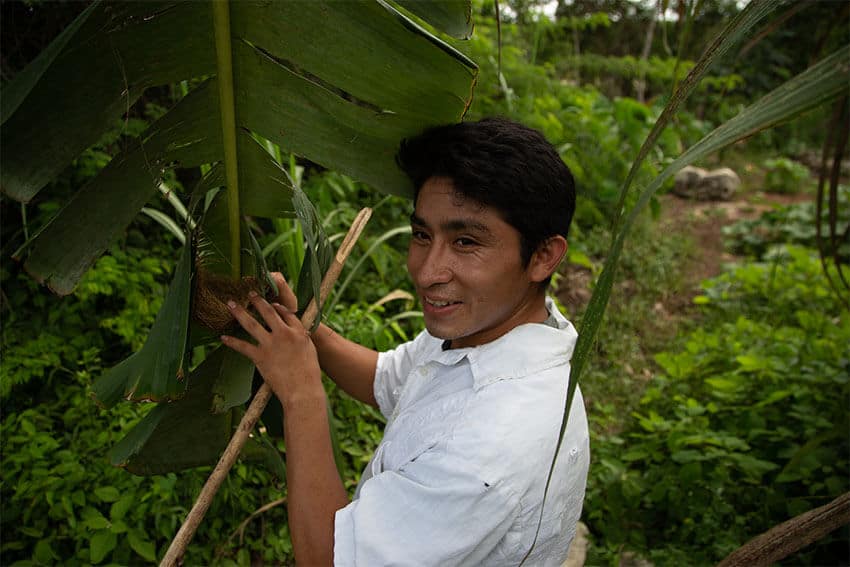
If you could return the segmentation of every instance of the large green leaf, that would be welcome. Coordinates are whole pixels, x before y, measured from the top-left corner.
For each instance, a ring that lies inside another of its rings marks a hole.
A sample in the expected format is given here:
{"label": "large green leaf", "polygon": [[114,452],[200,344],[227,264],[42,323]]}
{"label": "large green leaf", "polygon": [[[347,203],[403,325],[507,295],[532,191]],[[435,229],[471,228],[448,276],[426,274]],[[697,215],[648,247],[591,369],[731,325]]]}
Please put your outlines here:
{"label": "large green leaf", "polygon": [[[17,254],[26,257],[25,269],[56,292],[65,295],[149,201],[168,169],[213,165],[192,193],[193,233],[183,250],[169,293],[143,348],[97,380],[92,391],[107,406],[123,399],[161,401],[114,450],[114,461],[136,472],[155,473],[213,462],[229,437],[232,415],[250,396],[253,366],[233,353],[211,357],[186,379],[183,375],[194,269],[234,278],[266,272],[258,246],[252,244],[247,217],[299,216],[308,237],[310,253],[301,278],[305,295],[316,292],[328,246],[308,202],[257,140],[258,136],[317,163],[351,175],[387,193],[410,194],[409,182],[393,161],[400,140],[432,125],[458,121],[468,108],[478,70],[472,62],[382,0],[364,2],[247,0],[238,2],[174,0],[153,2],[95,2],[1,93],[0,188],[7,196],[26,202],[122,117],[146,88],[191,79],[206,79],[114,159],[98,176],[81,188]],[[468,0],[405,4],[412,13],[438,28],[461,37],[470,31]]]}
{"label": "large green leaf", "polygon": [[[215,406],[221,401],[216,390],[221,368],[227,367],[226,361],[232,354],[220,347],[189,375],[189,387],[184,398],[174,402],[157,404],[110,452],[111,463],[141,475],[160,474],[215,462],[228,442],[238,418],[236,409],[215,413]],[[279,471],[282,467],[279,454],[274,448],[252,439],[250,450],[244,454],[254,460],[271,460],[276,463],[271,469]]]}
{"label": "large green leaf", "polygon": [[[311,253],[301,281],[315,291],[327,246],[319,231],[310,229],[310,212],[284,171],[257,141],[258,136],[320,164],[350,174],[385,192],[410,194],[409,182],[393,161],[399,141],[431,125],[459,121],[470,103],[477,70],[472,62],[382,0],[363,2],[312,1],[214,1],[166,0],[155,2],[95,2],[29,67],[3,89],[0,188],[6,195],[27,202],[69,163],[113,125],[148,87],[201,78],[198,85],[78,192],[18,252],[29,272],[59,294],[69,293],[92,264],[124,230],[153,195],[168,169],[212,165],[193,193],[196,232],[186,242],[201,249],[184,252],[169,294],[144,348],[97,380],[93,392],[107,406],[123,398],[165,400],[180,398],[187,385],[180,375],[188,325],[193,257],[200,259],[198,268],[235,279],[263,270],[251,245],[246,217],[299,217],[306,225]],[[452,0],[407,8],[432,25],[459,36],[468,25],[469,1]],[[251,370],[235,363],[219,369],[215,383],[217,409],[223,410],[243,404],[250,388]]]}
{"label": "large green leaf", "polygon": [[471,4],[463,0],[397,0],[397,4],[424,20],[435,27],[456,38],[466,39],[471,36],[473,27],[472,23]]}
{"label": "large green leaf", "polygon": [[[240,1],[229,5],[230,73],[233,78],[234,126],[222,128],[219,84],[210,82],[153,125],[135,146],[116,158],[103,174],[86,186],[32,243],[26,269],[60,293],[68,293],[93,261],[126,226],[150,196],[165,169],[224,160],[222,137],[249,130],[313,161],[359,178],[382,191],[409,194],[409,182],[393,161],[399,140],[429,125],[458,121],[469,104],[477,70],[473,63],[384,2],[284,2]],[[210,2],[102,3],[93,6],[72,32],[50,49],[54,57],[39,64],[40,80],[34,81],[35,72],[25,72],[5,90],[22,100],[4,120],[0,169],[3,193],[26,202],[121,115],[147,86],[223,72],[217,62]],[[254,185],[247,177],[240,177],[234,216],[254,213],[243,204],[267,190],[267,184]],[[254,170],[241,165],[248,145],[238,141],[235,164],[240,172]]]}

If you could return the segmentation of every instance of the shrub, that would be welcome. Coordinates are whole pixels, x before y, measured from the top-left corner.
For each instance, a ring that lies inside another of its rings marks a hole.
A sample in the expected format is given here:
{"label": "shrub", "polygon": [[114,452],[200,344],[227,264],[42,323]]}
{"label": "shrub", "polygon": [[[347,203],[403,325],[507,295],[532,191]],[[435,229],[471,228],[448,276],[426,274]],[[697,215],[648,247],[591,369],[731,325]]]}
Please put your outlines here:
{"label": "shrub", "polygon": [[[816,206],[812,201],[790,205],[768,212],[753,220],[742,220],[723,228],[726,246],[736,254],[762,258],[771,246],[781,243],[795,244],[813,248],[817,248],[816,215]],[[838,192],[838,207],[837,226],[839,235],[850,227],[850,186],[840,184]],[[845,263],[850,261],[850,240],[840,239],[838,253]],[[821,222],[821,233],[826,241],[829,231],[828,221],[824,218]],[[824,244],[829,248],[828,240]]]}
{"label": "shrub", "polygon": [[805,191],[807,187],[807,183],[810,178],[810,172],[805,166],[785,157],[780,157],[766,160],[763,165],[766,171],[764,186],[765,191],[776,193],[791,194],[799,193]]}
{"label": "shrub", "polygon": [[[634,415],[636,421],[621,433],[600,436],[595,442],[595,461],[589,485],[586,517],[593,533],[604,538],[606,548],[596,550],[596,560],[609,559],[622,544],[636,549],[662,564],[712,564],[755,535],[799,513],[825,503],[850,489],[850,455],[845,436],[850,424],[850,362],[845,345],[850,344],[850,318],[828,288],[817,256],[808,249],[790,247],[783,249],[781,261],[741,266],[705,284],[705,294],[699,298],[706,318],[684,340],[680,350],[661,353],[655,357],[663,372],[647,388]],[[846,529],[793,557],[793,564],[835,564],[847,562]]]}

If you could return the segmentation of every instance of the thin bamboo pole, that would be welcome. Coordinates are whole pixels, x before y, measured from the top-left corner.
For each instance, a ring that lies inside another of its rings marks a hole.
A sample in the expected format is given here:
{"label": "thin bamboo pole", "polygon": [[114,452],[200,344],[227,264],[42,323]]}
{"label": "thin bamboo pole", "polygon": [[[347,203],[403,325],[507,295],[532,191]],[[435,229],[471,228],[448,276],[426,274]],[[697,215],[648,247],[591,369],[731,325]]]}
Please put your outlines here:
{"label": "thin bamboo pole", "polygon": [[[177,565],[209,507],[214,497],[235,461],[271,397],[272,393],[271,389],[267,384],[263,384],[256,394],[219,461],[207,480],[193,506],[173,540],[161,562],[159,567],[171,567]],[[364,208],[357,215],[321,283],[318,303],[315,297],[305,310],[301,318],[302,324],[308,329],[312,327],[318,314],[319,306],[324,302],[337,279],[347,258],[364,228],[372,212],[370,208]]]}

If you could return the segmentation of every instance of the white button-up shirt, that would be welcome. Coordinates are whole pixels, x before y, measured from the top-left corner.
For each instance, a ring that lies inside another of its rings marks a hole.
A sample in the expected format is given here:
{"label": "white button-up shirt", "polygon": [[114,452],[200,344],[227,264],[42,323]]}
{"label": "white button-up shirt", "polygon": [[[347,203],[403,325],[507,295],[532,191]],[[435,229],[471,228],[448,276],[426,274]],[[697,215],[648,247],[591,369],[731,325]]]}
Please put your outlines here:
{"label": "white button-up shirt", "polygon": [[[477,347],[442,350],[442,341],[423,331],[415,340],[379,355],[374,385],[375,398],[388,421],[383,440],[364,471],[353,502],[335,514],[334,565],[372,567],[391,565],[518,565],[532,544],[538,525],[545,484],[554,453],[565,404],[571,357],[578,334],[547,297],[546,305],[557,327],[540,324],[522,324],[496,340]],[[526,566],[560,565],[566,557],[581,511],[589,462],[588,429],[581,391],[577,389],[547,498],[537,541]]]}

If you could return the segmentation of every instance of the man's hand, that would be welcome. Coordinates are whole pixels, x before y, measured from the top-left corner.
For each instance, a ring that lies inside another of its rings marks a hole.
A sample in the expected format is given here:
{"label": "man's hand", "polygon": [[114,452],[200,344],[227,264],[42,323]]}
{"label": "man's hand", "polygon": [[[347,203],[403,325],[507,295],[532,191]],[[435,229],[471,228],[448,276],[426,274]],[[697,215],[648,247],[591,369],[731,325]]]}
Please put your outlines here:
{"label": "man's hand", "polygon": [[292,312],[297,312],[297,298],[283,276],[280,272],[274,272],[270,274],[276,285],[278,290],[278,300],[281,305]]}
{"label": "man's hand", "polygon": [[349,500],[336,468],[331,444],[326,402],[316,349],[308,333],[295,314],[297,299],[281,275],[275,272],[272,276],[279,290],[279,303],[270,304],[254,293],[249,299],[259,315],[260,321],[231,300],[228,305],[235,318],[257,344],[227,336],[220,337],[224,344],[251,359],[284,407],[284,434],[286,441],[289,526],[295,555],[299,565],[329,565],[333,564],[334,518],[336,511],[347,505]]}
{"label": "man's hand", "polygon": [[271,304],[255,293],[249,294],[251,303],[265,323],[265,327],[247,311],[232,301],[228,302],[229,309],[245,331],[255,340],[256,344],[225,335],[220,338],[224,344],[252,360],[267,383],[284,406],[301,400],[324,399],[324,392],[321,382],[321,373],[315,348],[308,333],[295,314],[297,299],[281,275],[275,272],[272,276],[278,286],[280,303]]}

